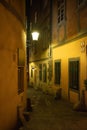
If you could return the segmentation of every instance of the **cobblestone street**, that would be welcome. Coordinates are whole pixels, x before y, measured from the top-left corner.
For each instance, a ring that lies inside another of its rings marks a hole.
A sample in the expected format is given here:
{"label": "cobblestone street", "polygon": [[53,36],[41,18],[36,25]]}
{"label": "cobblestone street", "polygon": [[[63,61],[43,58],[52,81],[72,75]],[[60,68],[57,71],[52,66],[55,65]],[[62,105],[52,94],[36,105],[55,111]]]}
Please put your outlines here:
{"label": "cobblestone street", "polygon": [[30,112],[30,120],[28,122],[28,129],[31,130],[87,130],[87,112],[79,112],[73,111],[73,107],[70,103],[63,100],[55,100],[51,95],[45,94],[39,90],[35,90],[32,88],[28,88],[28,93],[27,91],[28,98],[32,99],[31,100],[31,103],[33,110],[34,111]]}

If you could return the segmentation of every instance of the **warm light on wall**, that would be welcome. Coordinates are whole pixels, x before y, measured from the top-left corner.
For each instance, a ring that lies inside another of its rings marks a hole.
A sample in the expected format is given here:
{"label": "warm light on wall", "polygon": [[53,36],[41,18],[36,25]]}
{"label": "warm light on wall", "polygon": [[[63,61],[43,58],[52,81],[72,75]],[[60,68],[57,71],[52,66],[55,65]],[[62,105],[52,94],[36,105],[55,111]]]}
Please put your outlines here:
{"label": "warm light on wall", "polygon": [[39,36],[39,32],[35,31],[33,32],[32,33],[32,39],[36,41],[38,40]]}

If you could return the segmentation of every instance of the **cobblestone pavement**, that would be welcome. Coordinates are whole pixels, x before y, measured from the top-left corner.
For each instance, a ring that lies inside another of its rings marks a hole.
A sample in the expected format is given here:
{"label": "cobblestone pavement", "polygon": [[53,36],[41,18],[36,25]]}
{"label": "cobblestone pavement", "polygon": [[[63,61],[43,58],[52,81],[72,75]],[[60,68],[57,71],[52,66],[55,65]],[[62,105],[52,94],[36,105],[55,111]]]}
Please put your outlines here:
{"label": "cobblestone pavement", "polygon": [[35,90],[32,88],[28,88],[28,92],[27,94],[28,96],[31,100],[32,108],[33,106],[33,110],[34,111],[30,112],[30,120],[28,122],[28,130],[87,130],[87,112],[79,112],[73,111],[72,103],[71,105],[70,103],[63,100],[56,100],[50,95],[44,94],[43,92],[36,90]]}

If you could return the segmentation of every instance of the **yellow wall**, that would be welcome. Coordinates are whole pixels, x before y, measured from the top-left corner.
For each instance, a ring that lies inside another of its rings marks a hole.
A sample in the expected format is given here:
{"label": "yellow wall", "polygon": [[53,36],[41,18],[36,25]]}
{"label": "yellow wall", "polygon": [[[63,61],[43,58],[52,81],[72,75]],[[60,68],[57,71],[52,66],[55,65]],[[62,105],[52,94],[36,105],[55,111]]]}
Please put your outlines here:
{"label": "yellow wall", "polygon": [[[60,59],[61,61],[61,83],[60,87],[62,88],[62,94],[63,98],[69,99],[67,98],[69,98],[68,95],[68,88],[69,88],[68,84],[68,80],[69,76],[68,78],[69,70],[68,72],[69,66],[68,67],[69,62],[69,58],[79,58],[80,60],[80,94],[83,88],[84,90],[84,79],[86,79],[86,51],[85,49],[83,53],[81,50],[81,44],[83,41],[86,45],[87,37],[83,37],[85,38],[81,38],[81,39],[70,42],[64,45],[64,44],[61,46],[57,47],[53,49],[53,59],[54,61]],[[75,94],[77,93],[71,91],[70,94],[70,98],[71,102],[75,102],[79,100],[79,94]],[[75,97],[77,98],[72,98]]]}
{"label": "yellow wall", "polygon": [[[0,130],[13,130],[17,122],[17,107],[19,104],[23,104],[24,107],[26,99],[25,92],[19,95],[18,94],[18,75],[17,58],[17,48],[19,47],[25,51],[26,34],[24,30],[23,26],[17,18],[8,10],[0,3],[0,58],[1,56],[0,61]],[[26,72],[24,75],[25,79],[24,80],[25,89],[24,90],[26,89]]]}
{"label": "yellow wall", "polygon": [[[87,9],[85,5],[84,8],[79,8],[78,7],[76,0],[70,1],[71,0],[67,0],[66,4],[65,5],[65,18],[63,22],[60,22],[60,24],[58,24],[58,18],[57,20],[58,12],[58,7],[57,2],[58,1],[54,0],[53,4],[52,17],[52,42],[51,44],[53,48],[53,53],[52,51],[53,57],[53,62],[54,64],[55,60],[61,60],[61,82],[60,86],[55,85],[54,82],[54,71],[53,74],[53,85],[52,87],[54,90],[59,87],[62,87],[62,97],[68,99],[70,99],[70,101],[75,103],[76,102],[81,98],[82,90],[82,89],[86,89],[84,87],[84,80],[87,79],[87,60],[86,49],[84,50],[81,49],[81,43],[85,43],[85,48],[87,44],[87,31],[86,33],[87,27],[87,18],[85,18],[85,14],[87,13]],[[69,72],[68,73],[69,65],[68,67],[69,62],[69,58],[79,58],[80,62],[80,89],[79,93],[75,91],[70,90],[69,92],[68,88],[69,90],[69,76],[68,78]],[[87,89],[85,92],[85,101],[87,105]],[[53,65],[53,71],[55,70]],[[76,11],[77,9],[78,8],[78,11]],[[81,6],[83,7],[83,5]],[[73,16],[73,20],[72,18]]]}

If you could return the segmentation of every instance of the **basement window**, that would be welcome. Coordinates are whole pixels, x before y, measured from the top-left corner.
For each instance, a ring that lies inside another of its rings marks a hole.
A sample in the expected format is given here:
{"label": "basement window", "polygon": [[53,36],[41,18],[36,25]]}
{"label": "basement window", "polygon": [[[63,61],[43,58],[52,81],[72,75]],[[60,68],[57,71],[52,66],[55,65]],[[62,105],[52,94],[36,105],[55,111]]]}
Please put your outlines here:
{"label": "basement window", "polygon": [[72,59],[74,60],[70,60],[69,63],[69,88],[76,90],[79,90],[79,60],[77,59]]}

